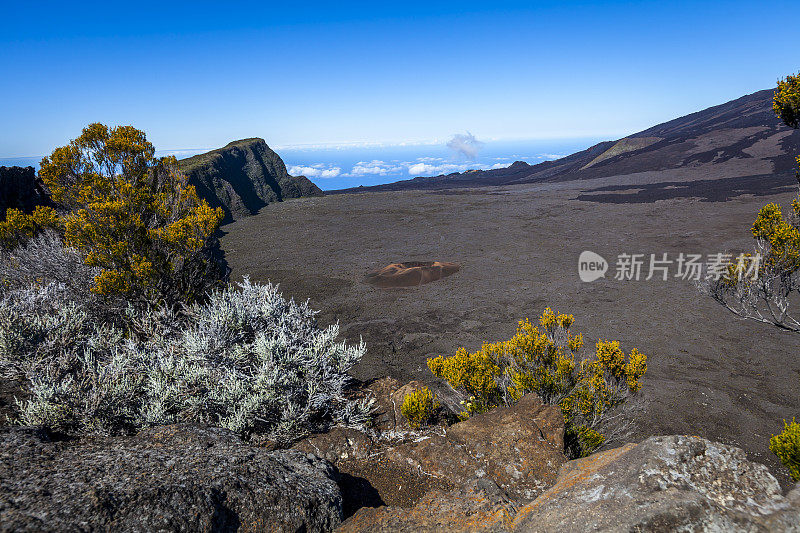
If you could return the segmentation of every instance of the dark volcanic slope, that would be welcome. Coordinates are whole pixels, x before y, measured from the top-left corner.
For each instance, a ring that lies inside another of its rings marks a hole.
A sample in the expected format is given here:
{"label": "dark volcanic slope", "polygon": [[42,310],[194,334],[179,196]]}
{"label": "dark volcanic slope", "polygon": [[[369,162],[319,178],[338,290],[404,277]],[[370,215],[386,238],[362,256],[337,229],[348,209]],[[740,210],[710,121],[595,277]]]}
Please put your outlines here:
{"label": "dark volcanic slope", "polygon": [[42,181],[37,178],[33,167],[22,167],[14,166],[10,167],[0,166],[0,217],[4,218],[8,209],[20,209],[26,212],[31,212],[36,207],[42,205],[48,206],[52,203]]}
{"label": "dark volcanic slope", "polygon": [[214,207],[222,207],[225,212],[225,222],[255,213],[270,202],[281,201],[286,198],[322,195],[322,191],[304,176],[294,177],[289,175],[281,158],[261,138],[252,138],[232,142],[222,148],[188,158],[179,161],[180,169],[189,176],[190,181],[197,189],[199,195],[204,198]]}
{"label": "dark volcanic slope", "polygon": [[[758,92],[656,126],[620,140],[600,143],[588,149],[557,160],[533,165],[518,161],[506,169],[467,172],[433,177],[421,177],[384,185],[351,189],[335,192],[355,192],[392,190],[473,187],[622,176],[672,169],[684,169],[683,181],[708,178],[708,174],[716,174],[713,179],[736,177],[779,175],[777,187],[792,182],[795,165],[794,154],[800,152],[800,131],[793,131],[782,124],[772,111],[773,89]],[[639,180],[634,176],[627,184],[651,183],[651,175]]]}

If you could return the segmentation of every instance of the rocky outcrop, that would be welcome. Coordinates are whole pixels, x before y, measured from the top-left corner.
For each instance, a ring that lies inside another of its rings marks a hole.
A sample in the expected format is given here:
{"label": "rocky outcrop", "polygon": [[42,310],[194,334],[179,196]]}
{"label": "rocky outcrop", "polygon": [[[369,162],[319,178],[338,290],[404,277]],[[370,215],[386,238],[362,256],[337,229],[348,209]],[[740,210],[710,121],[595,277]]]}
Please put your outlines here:
{"label": "rocky outcrop", "polygon": [[292,450],[273,450],[244,443],[228,430],[179,425],[149,429],[130,437],[53,441],[37,428],[0,428],[0,531],[338,531],[343,533],[404,532],[554,532],[575,531],[618,532],[703,531],[800,532],[800,484],[785,496],[765,466],[748,461],[742,450],[696,437],[678,436],[655,437],[569,462],[563,457],[563,421],[558,407],[543,405],[535,395],[524,396],[515,406],[500,408],[448,427],[438,425],[414,431],[397,422],[396,400],[421,384],[413,382],[403,386],[388,377],[364,387],[377,398],[378,416],[370,433],[340,426],[298,442]]}
{"label": "rocky outcrop", "polygon": [[430,491],[410,509],[396,507],[363,508],[345,522],[338,531],[349,533],[381,531],[458,532],[538,532],[593,531],[597,532],[724,531],[777,532],[800,531],[800,485],[784,497],[776,480],[764,466],[747,460],[742,450],[696,437],[668,436],[649,438],[639,444],[632,444],[567,463],[561,468],[556,483],[528,505],[521,506],[506,497],[506,492],[492,486],[489,480],[473,481],[453,491]]}
{"label": "rocky outcrop", "polygon": [[5,218],[6,211],[11,208],[30,212],[38,205],[52,205],[49,197],[42,182],[37,178],[33,167],[20,167],[16,166],[10,167],[0,166],[0,218]]}
{"label": "rocky outcrop", "polygon": [[680,436],[650,437],[638,445],[631,444],[583,459],[572,461],[563,467],[557,483],[535,501],[523,508],[515,518],[511,529],[515,531],[560,532],[574,531],[800,531],[800,489],[796,489],[784,498],[777,481],[763,465],[748,461],[741,449],[696,437]]}
{"label": "rocky outcrop", "polygon": [[45,434],[32,428],[2,428],[0,434],[0,531],[310,531],[331,531],[341,522],[342,496],[336,483],[337,473],[327,461],[295,451],[271,451],[246,445],[228,430],[177,425],[146,430],[133,437],[67,442],[50,442]]}
{"label": "rocky outcrop", "polygon": [[519,501],[530,501],[555,482],[558,469],[566,460],[564,453],[564,428],[563,417],[558,406],[543,405],[537,396],[532,394],[524,396],[515,406],[501,407],[451,426],[443,436],[435,435],[425,439],[396,446],[387,450],[385,455],[389,461],[449,482],[458,488],[474,478],[489,478],[510,496]]}
{"label": "rocky outcrop", "polygon": [[212,207],[221,207],[225,213],[225,222],[254,214],[269,203],[291,198],[322,195],[322,191],[304,176],[294,177],[289,175],[281,158],[261,138],[252,138],[232,142],[222,148],[188,158],[179,161],[180,169],[187,175],[201,197],[207,200]]}
{"label": "rocky outcrop", "polygon": [[[346,508],[354,510],[363,506],[386,505],[404,508],[413,506],[433,492],[447,494],[454,490],[459,493],[478,481],[484,486],[493,486],[510,500],[519,503],[531,500],[555,482],[559,467],[565,462],[563,437],[564,433],[563,417],[558,407],[543,405],[536,395],[528,395],[514,406],[499,408],[445,428],[440,425],[410,432],[407,426],[393,421],[398,419],[394,407],[404,386],[393,391],[378,381],[374,389],[385,389],[379,399],[378,424],[386,424],[385,429],[371,436],[353,429],[335,428],[328,433],[311,437],[296,444],[295,448],[305,453],[313,453],[334,463],[339,470],[350,477],[351,484],[357,481],[374,489],[369,501],[348,500],[353,497],[344,486]],[[355,498],[363,497],[364,491],[360,489]],[[381,405],[387,396],[390,400],[388,405]]]}

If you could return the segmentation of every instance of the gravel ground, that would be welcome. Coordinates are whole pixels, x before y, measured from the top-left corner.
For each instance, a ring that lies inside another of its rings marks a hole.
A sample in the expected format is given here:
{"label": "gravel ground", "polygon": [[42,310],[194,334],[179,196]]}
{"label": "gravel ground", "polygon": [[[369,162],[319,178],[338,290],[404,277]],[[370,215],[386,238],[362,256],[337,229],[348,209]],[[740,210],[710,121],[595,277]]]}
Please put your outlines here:
{"label": "gravel ground", "polygon": [[[647,399],[634,440],[661,433],[698,435],[744,448],[752,459],[766,463],[786,487],[789,480],[768,448],[769,437],[782,429],[782,421],[799,414],[800,335],[738,319],[683,280],[618,281],[613,278],[618,253],[663,254],[751,251],[750,226],[759,207],[772,200],[787,205],[794,195],[773,184],[765,185],[766,195],[739,194],[734,182],[719,181],[727,194],[657,200],[633,182],[672,183],[677,177],[665,174],[495,188],[436,191],[375,192],[293,200],[268,206],[255,216],[227,225],[222,243],[235,279],[249,273],[252,280],[279,282],[285,295],[311,300],[323,325],[338,321],[344,336],[354,342],[362,336],[369,350],[354,374],[361,381],[389,375],[399,379],[433,381],[424,361],[433,356],[453,353],[460,345],[474,351],[484,342],[510,338],[519,319],[538,316],[545,307],[576,315],[575,327],[590,347],[599,338],[620,340],[626,351],[635,347],[649,356],[643,395]],[[398,261],[452,261],[461,265],[460,271],[440,281],[408,289],[379,289],[364,283],[365,273]],[[611,263],[605,279],[582,283],[577,272],[578,255],[586,249],[601,254]],[[620,185],[602,193],[636,195],[636,200],[623,204],[603,196],[600,202],[577,197],[599,188]],[[666,185],[643,188],[656,191],[673,190]]]}

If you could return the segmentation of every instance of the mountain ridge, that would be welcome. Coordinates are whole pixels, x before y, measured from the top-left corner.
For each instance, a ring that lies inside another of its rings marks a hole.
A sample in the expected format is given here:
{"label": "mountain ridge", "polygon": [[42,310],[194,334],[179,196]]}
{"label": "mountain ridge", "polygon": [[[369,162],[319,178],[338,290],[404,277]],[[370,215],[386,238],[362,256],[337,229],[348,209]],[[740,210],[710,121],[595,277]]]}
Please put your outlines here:
{"label": "mountain ridge", "polygon": [[800,133],[785,126],[772,111],[773,89],[766,89],[662,123],[620,139],[601,142],[590,147],[562,158],[533,165],[520,161],[502,169],[472,171],[427,177],[419,177],[387,184],[329,191],[325,194],[378,191],[483,187],[543,182],[594,179],[676,169],[688,170],[696,175],[686,177],[686,181],[705,178],[712,166],[725,177],[738,178],[773,175],[783,184],[796,168],[795,155],[800,152]]}
{"label": "mountain ridge", "polygon": [[253,215],[269,203],[282,201],[288,198],[322,195],[322,191],[305,176],[290,176],[282,159],[260,138],[247,138],[230,142],[224,147],[183,159],[178,162],[181,171],[189,177],[189,182],[196,187],[198,194],[209,202],[212,207],[221,207],[225,214],[224,223],[246,216]]}

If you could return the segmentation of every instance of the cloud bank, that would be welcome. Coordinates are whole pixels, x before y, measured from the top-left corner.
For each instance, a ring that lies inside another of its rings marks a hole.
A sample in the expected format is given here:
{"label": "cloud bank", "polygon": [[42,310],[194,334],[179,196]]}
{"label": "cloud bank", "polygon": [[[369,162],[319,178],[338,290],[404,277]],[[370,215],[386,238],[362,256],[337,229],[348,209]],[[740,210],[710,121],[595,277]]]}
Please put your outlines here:
{"label": "cloud bank", "polygon": [[293,166],[288,169],[289,174],[294,176],[303,175],[310,178],[333,178],[338,177],[341,173],[341,167],[332,167],[326,168],[322,163],[309,166]]}
{"label": "cloud bank", "polygon": [[[334,159],[330,162],[313,164],[304,162],[290,167],[288,172],[293,175],[304,175],[310,178],[324,179],[329,178],[379,178],[402,179],[425,176],[436,176],[475,170],[492,170],[506,168],[516,161],[526,161],[532,164],[542,161],[562,158],[564,154],[543,153],[532,155],[517,154],[489,157],[485,154],[478,158],[485,143],[479,140],[471,132],[456,134],[445,144],[452,153],[450,157],[421,156],[408,160],[393,159],[389,160],[374,159],[342,164]],[[337,146],[335,150],[346,149],[342,146]]]}
{"label": "cloud bank", "polygon": [[377,175],[385,176],[385,175],[401,173],[406,169],[404,167],[393,163],[389,163],[379,160],[373,160],[369,162],[362,161],[357,163],[348,174],[352,176]]}
{"label": "cloud bank", "polygon": [[385,161],[381,160],[363,161],[354,164],[349,172],[343,172],[341,167],[323,164],[299,165],[291,166],[288,170],[291,175],[303,175],[310,178],[322,178],[380,176],[391,176],[400,179],[404,177],[431,176],[476,170],[491,170],[509,167],[510,163],[504,158],[496,158],[490,163],[454,163],[442,158],[430,157],[421,157],[411,161]]}

